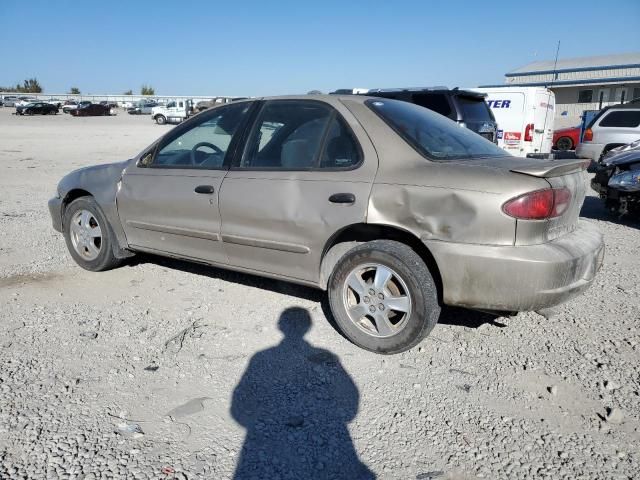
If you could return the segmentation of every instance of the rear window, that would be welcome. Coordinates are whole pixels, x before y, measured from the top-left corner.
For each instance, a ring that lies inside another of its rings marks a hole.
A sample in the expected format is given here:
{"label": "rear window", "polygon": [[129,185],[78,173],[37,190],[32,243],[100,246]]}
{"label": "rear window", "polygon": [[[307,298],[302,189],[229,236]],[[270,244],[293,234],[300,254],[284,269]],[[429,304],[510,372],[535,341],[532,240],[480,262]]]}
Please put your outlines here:
{"label": "rear window", "polygon": [[451,115],[452,111],[451,107],[447,98],[444,94],[413,94],[413,103],[429,109],[447,117]]}
{"label": "rear window", "polygon": [[599,125],[601,127],[621,127],[634,128],[640,126],[640,110],[636,111],[631,110],[627,111],[613,111],[603,118]]}
{"label": "rear window", "polygon": [[493,121],[494,119],[488,106],[482,98],[474,98],[459,96],[456,99],[462,112],[464,121],[478,122],[483,121]]}
{"label": "rear window", "polygon": [[392,127],[399,135],[423,155],[434,160],[454,160],[488,157],[503,157],[509,155],[490,141],[448,119],[429,110],[411,103],[393,100],[379,99],[371,99],[366,101],[367,105]]}

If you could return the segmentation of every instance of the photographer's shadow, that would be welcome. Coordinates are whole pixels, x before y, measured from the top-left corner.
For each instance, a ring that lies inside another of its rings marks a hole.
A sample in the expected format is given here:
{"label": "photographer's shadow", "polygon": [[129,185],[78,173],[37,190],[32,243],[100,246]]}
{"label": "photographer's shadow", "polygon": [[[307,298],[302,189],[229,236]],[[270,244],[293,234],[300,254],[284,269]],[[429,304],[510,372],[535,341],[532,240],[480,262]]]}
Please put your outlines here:
{"label": "photographer's shadow", "polygon": [[337,356],[327,350],[314,347],[303,338],[312,325],[309,313],[304,308],[290,308],[281,313],[278,326],[285,336],[279,345],[254,354],[233,394],[231,413],[234,419],[247,430],[244,444],[236,468],[234,479],[372,479],[376,476],[359,460],[346,425],[358,414],[359,392],[353,381],[343,368]]}

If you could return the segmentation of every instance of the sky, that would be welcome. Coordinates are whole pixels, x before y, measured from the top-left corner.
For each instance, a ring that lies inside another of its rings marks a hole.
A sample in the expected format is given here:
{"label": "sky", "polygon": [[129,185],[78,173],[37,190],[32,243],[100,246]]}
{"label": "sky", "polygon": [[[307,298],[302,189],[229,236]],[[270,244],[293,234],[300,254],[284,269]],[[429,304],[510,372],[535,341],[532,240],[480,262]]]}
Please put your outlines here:
{"label": "sky", "polygon": [[153,86],[157,95],[195,95],[255,96],[305,93],[314,89],[327,92],[340,88],[380,88],[441,85],[467,87],[504,82],[504,73],[533,61],[553,59],[560,40],[560,58],[640,51],[640,0],[488,1],[378,1],[372,0],[280,1],[116,0],[102,1],[0,0],[0,86],[11,85],[36,76],[46,93],[65,93],[74,85],[84,93],[121,93],[130,89],[137,94],[144,83]]}

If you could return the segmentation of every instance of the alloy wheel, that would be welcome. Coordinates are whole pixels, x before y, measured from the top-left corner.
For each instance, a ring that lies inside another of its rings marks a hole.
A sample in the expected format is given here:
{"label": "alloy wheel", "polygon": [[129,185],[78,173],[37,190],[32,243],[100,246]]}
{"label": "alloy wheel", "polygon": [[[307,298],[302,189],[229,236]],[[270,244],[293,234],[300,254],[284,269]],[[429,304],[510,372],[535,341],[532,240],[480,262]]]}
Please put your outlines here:
{"label": "alloy wheel", "polygon": [[376,263],[368,263],[363,265],[359,265],[348,274],[343,285],[343,300],[345,309],[350,319],[356,326],[369,335],[380,338],[390,337],[400,332],[407,324],[412,312],[412,301],[410,292],[405,282],[398,273],[389,267]]}
{"label": "alloy wheel", "polygon": [[70,236],[72,244],[76,252],[84,259],[90,261],[94,260],[99,256],[102,245],[102,235],[101,228],[95,215],[88,210],[80,209],[72,217],[70,225]]}

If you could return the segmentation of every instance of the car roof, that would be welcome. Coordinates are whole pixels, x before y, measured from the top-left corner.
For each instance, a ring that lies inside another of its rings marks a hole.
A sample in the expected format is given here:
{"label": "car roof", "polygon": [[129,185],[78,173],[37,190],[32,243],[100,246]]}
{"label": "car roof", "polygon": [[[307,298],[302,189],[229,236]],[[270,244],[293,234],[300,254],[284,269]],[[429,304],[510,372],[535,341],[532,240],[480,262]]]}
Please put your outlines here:
{"label": "car roof", "polygon": [[[362,103],[368,99],[372,99],[375,98],[364,95],[344,94],[301,94],[299,95],[292,95],[270,96],[251,98],[233,101],[233,104],[237,103],[253,101],[287,100],[311,100],[320,101],[333,104],[340,100],[356,101]],[[225,106],[229,104],[221,104]]]}

